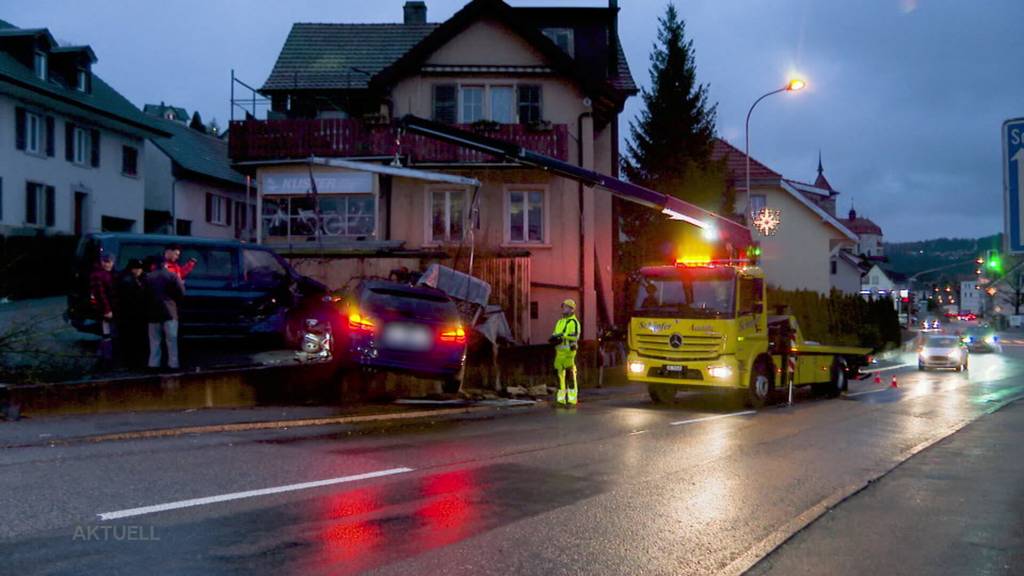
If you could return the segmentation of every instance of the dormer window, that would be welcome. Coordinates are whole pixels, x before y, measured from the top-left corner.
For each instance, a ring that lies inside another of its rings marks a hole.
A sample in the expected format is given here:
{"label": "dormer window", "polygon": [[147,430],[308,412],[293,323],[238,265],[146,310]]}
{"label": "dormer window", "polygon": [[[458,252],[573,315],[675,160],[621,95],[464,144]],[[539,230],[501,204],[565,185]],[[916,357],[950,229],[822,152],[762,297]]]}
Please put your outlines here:
{"label": "dormer window", "polygon": [[83,68],[79,68],[76,73],[76,83],[75,88],[77,91],[85,93],[89,92],[89,72]]}
{"label": "dormer window", "polygon": [[43,80],[46,80],[48,76],[47,55],[43,52],[35,52],[34,57],[34,70],[37,77]]}
{"label": "dormer window", "polygon": [[571,28],[546,28],[541,31],[564,52],[574,58],[574,30]]}

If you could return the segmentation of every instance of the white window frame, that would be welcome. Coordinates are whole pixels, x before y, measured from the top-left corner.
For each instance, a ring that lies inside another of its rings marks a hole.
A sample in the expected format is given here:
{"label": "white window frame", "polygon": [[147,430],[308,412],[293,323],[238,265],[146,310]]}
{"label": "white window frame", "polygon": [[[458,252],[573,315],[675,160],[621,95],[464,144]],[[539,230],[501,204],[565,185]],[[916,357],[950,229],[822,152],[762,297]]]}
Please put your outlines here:
{"label": "white window frame", "polygon": [[[426,186],[425,235],[425,242],[429,245],[439,245],[447,243],[458,243],[465,240],[471,224],[469,213],[470,200],[469,196],[470,190],[464,187],[440,186]],[[443,239],[434,237],[433,228],[434,193],[445,192],[445,231]],[[461,194],[463,209],[463,229],[462,238],[451,239],[451,199],[454,194]]]}
{"label": "white window frame", "polygon": [[[486,116],[489,120],[503,124],[518,124],[518,97],[516,85],[512,84],[495,84],[493,85],[488,85],[486,91],[487,111]],[[496,89],[507,90],[510,96],[508,107],[508,121],[504,122],[500,121],[495,118],[495,107],[494,96],[496,93]]]}
{"label": "white window frame", "polygon": [[214,225],[223,226],[227,226],[228,198],[226,197],[211,193],[210,218],[209,223]]}
{"label": "white window frame", "polygon": [[29,111],[25,111],[25,152],[35,154],[43,154],[45,147],[45,125],[43,116],[37,113]]}
{"label": "white window frame", "polygon": [[[33,227],[44,228],[48,227],[47,223],[48,219],[46,196],[47,185],[39,182],[31,181],[27,183],[35,187],[34,195],[35,197],[35,212],[36,222],[29,222],[26,217],[24,220],[25,225]],[[25,206],[23,211],[27,217],[27,206]],[[55,213],[53,219],[56,225]],[[56,211],[56,204],[53,209]]]}
{"label": "white window frame", "polygon": [[[549,187],[545,185],[531,185],[512,184],[504,186],[503,199],[503,209],[502,213],[504,246],[523,246],[546,247],[551,246],[550,227],[550,201],[551,195]],[[511,236],[511,194],[515,192],[538,192],[542,194],[541,241],[529,240],[529,210],[525,210],[524,221],[524,239],[515,241]]]}
{"label": "white window frame", "polygon": [[[459,123],[464,124],[471,124],[478,121],[487,120],[489,116],[487,107],[488,93],[487,84],[460,84],[458,92],[459,112]],[[480,106],[480,118],[472,120],[467,119],[466,110],[466,101],[465,96],[466,90],[479,90],[481,95]]]}
{"label": "white window frame", "polygon": [[74,163],[81,166],[88,166],[91,162],[91,135],[89,131],[76,125],[72,131],[72,145],[73,151],[72,158]]}
{"label": "white window frame", "polygon": [[34,53],[33,62],[34,72],[37,77],[43,80],[48,80],[48,60],[46,52],[37,51]]}
{"label": "white window frame", "polygon": [[76,73],[76,84],[75,89],[80,92],[84,93],[88,91],[88,73],[85,69],[79,68]]}
{"label": "white window frame", "polygon": [[763,194],[751,194],[750,199],[750,214],[756,214],[760,210],[767,207],[767,195]]}

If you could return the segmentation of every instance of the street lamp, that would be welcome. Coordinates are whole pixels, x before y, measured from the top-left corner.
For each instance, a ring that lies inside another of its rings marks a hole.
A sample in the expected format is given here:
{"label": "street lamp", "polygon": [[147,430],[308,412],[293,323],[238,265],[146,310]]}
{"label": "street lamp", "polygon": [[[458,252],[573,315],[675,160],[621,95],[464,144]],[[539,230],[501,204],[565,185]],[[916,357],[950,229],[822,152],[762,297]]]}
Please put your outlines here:
{"label": "street lamp", "polygon": [[746,117],[745,130],[746,179],[746,209],[749,214],[752,207],[750,201],[751,196],[750,183],[750,166],[749,143],[749,123],[752,112],[758,103],[765,98],[772,95],[783,92],[793,92],[801,90],[806,87],[806,82],[798,78],[793,78],[784,87],[767,93],[758,98],[751,106]]}

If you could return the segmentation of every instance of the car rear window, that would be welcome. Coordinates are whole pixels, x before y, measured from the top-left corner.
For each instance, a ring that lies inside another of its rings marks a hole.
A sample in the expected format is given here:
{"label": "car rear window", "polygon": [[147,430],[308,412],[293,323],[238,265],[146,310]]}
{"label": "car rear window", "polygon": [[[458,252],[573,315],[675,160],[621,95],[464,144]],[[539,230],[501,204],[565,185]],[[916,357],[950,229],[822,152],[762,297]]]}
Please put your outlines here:
{"label": "car rear window", "polygon": [[956,337],[948,336],[943,336],[941,337],[932,337],[927,340],[927,345],[935,347],[949,347],[958,345],[958,340]]}
{"label": "car rear window", "polygon": [[429,293],[395,290],[384,288],[372,288],[367,291],[365,298],[366,304],[371,311],[380,312],[393,312],[398,313],[422,320],[453,320],[457,318],[457,310],[453,302],[446,297]]}

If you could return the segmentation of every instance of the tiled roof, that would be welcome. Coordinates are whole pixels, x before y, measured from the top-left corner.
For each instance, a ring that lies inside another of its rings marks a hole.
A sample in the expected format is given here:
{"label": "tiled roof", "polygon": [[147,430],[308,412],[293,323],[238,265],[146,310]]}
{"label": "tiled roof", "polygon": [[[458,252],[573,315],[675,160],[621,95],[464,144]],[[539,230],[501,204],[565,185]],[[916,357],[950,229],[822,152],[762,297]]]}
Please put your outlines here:
{"label": "tiled roof", "polygon": [[241,185],[245,183],[244,176],[233,170],[228,155],[228,142],[211,135],[204,134],[178,122],[164,119],[154,119],[157,124],[171,135],[167,137],[152,138],[153,143],[158,147],[183,169],[196,174],[224,182]]}
{"label": "tiled roof", "polygon": [[[133,133],[141,132],[146,135],[163,133],[140,110],[96,75],[92,74],[91,91],[86,93],[64,87],[56,82],[39,79],[33,71],[6,52],[0,50],[0,92],[24,101],[34,102],[41,106],[61,113],[83,118],[100,125],[111,126]],[[18,30],[6,22],[0,20],[0,32]]]}
{"label": "tiled roof", "polygon": [[300,89],[359,89],[367,87],[371,77],[392,64],[433,31],[439,24],[345,24],[295,23],[292,28],[269,77],[261,89],[266,91]]}
{"label": "tiled roof", "polygon": [[188,123],[190,118],[187,112],[184,108],[171,106],[162,104],[144,104],[143,111],[145,114],[163,119],[166,119],[166,113],[171,112],[175,121]]}
{"label": "tiled roof", "polygon": [[882,229],[875,223],[869,219],[858,217],[853,219],[843,219],[842,222],[846,227],[858,235],[865,234],[869,234],[882,235]]}
{"label": "tiled roof", "polygon": [[[722,138],[716,138],[713,144],[711,159],[715,161],[725,160],[729,178],[732,182],[735,188],[745,190],[746,166],[746,154]],[[750,180],[781,180],[782,176],[751,157],[750,162]]]}
{"label": "tiled roof", "polygon": [[[264,91],[345,89],[363,89],[368,87],[373,77],[395,64],[444,24],[435,23],[409,24],[397,23],[371,24],[295,23],[269,77],[260,90]],[[606,80],[608,85],[621,92],[635,93],[637,88],[620,42],[617,42],[617,77]],[[527,17],[534,8],[512,8],[497,1],[494,6]]]}

